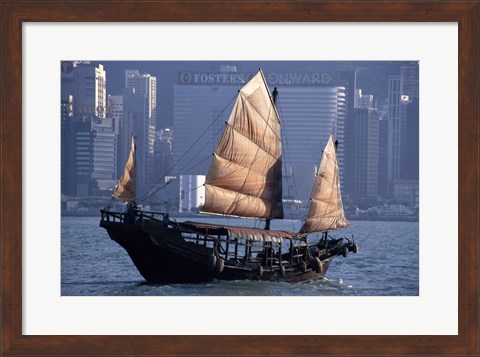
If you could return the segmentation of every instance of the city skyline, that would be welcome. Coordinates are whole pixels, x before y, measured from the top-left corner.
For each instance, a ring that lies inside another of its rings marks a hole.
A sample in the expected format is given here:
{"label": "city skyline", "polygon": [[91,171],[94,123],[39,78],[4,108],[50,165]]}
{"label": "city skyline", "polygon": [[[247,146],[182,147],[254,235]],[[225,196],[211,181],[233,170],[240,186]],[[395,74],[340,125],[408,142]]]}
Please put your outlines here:
{"label": "city skyline", "polygon": [[[301,178],[301,200],[306,200],[318,161],[319,151],[329,132],[334,133],[341,143],[339,147],[342,183],[347,196],[392,198],[401,191],[410,192],[416,188],[417,193],[407,200],[413,206],[418,205],[418,61],[361,62],[309,62],[271,62],[231,61],[211,62],[164,62],[80,61],[76,62],[66,61],[62,63],[62,114],[68,116],[95,117],[110,128],[116,136],[115,147],[117,167],[113,175],[117,178],[124,164],[126,141],[134,125],[142,124],[136,131],[142,145],[142,150],[150,159],[141,164],[145,169],[141,193],[146,193],[154,182],[165,183],[165,176],[176,176],[184,174],[203,175],[208,165],[197,171],[171,172],[172,159],[177,163],[184,153],[199,134],[208,126],[214,124],[209,133],[209,144],[194,153],[198,156],[203,149],[205,155],[214,151],[214,145],[229,114],[229,101],[239,88],[261,67],[271,90],[276,86],[280,92],[278,110],[290,143],[286,142],[283,148],[294,148],[292,155],[296,163],[283,166],[286,179],[294,170]],[[106,76],[104,83],[108,103],[100,115],[96,109],[87,113],[75,113],[75,94],[63,79],[83,66],[103,69]],[[128,79],[132,74],[140,78],[153,78],[155,83],[147,101],[143,90],[134,89],[139,86]],[[286,181],[284,198],[293,199],[290,184]],[[68,150],[62,140],[62,158]],[[133,104],[135,96],[139,97],[135,109],[131,109]],[[367,138],[368,148],[360,143]],[[328,93],[336,93],[334,97],[324,96]],[[160,153],[162,158],[152,157]]]}
{"label": "city skyline", "polygon": [[[384,101],[387,97],[388,76],[399,73],[399,69],[402,64],[418,63],[414,60],[410,61],[234,61],[115,61],[89,60],[93,65],[102,64],[108,74],[108,78],[106,86],[109,95],[123,95],[125,80],[125,70],[135,69],[142,73],[149,73],[153,76],[159,78],[157,108],[158,128],[169,127],[173,122],[173,85],[178,84],[178,73],[187,71],[208,72],[218,71],[221,66],[236,66],[237,71],[255,73],[260,67],[267,76],[269,72],[310,72],[331,73],[341,70],[357,69],[357,80],[364,93],[374,95],[378,101]],[[73,61],[64,61],[61,63],[72,63]],[[62,72],[66,70],[62,66]],[[241,83],[237,87],[240,89]]]}

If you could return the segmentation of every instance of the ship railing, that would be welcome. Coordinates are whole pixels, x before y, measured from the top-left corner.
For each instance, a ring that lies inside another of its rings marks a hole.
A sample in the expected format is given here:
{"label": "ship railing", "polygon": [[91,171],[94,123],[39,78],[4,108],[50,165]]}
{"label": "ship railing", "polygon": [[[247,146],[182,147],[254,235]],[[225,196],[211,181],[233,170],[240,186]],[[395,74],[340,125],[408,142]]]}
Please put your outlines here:
{"label": "ship railing", "polygon": [[300,242],[288,239],[278,242],[269,242],[257,241],[235,237],[235,238],[225,235],[218,235],[204,234],[191,230],[183,230],[182,235],[185,241],[212,249],[215,253],[227,262],[241,261],[242,263],[259,264],[265,267],[271,267],[288,264],[294,264],[307,261],[309,252],[307,241]]}
{"label": "ship railing", "polygon": [[[113,222],[124,223],[128,222],[132,215],[130,212],[120,212],[104,210],[102,208],[101,213],[101,221]],[[163,220],[166,216],[168,219],[168,214],[161,212],[149,211],[137,210],[133,210],[134,215],[137,221],[142,221],[146,219],[149,220]]]}
{"label": "ship railing", "polygon": [[108,211],[102,209],[101,212],[101,221],[114,222],[124,222],[125,214],[120,212]]}

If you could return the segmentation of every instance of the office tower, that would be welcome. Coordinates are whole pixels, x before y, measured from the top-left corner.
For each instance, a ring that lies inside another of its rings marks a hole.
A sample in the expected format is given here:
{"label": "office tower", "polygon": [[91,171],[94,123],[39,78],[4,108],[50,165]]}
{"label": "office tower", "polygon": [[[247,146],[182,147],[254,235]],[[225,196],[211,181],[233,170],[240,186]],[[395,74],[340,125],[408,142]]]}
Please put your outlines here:
{"label": "office tower", "polygon": [[106,103],[106,73],[101,64],[95,65],[87,61],[74,61],[72,62],[62,62],[61,91],[61,165],[62,193],[69,196],[84,197],[92,195],[109,195],[115,183],[116,147],[116,138],[115,129],[111,118],[106,118],[108,109]]}
{"label": "office tower", "polygon": [[106,73],[102,65],[100,64],[96,66],[88,61],[84,61],[77,64],[73,70],[74,83],[73,94],[73,112],[76,117],[85,117],[94,116],[102,118],[106,118]]}
{"label": "office tower", "polygon": [[61,193],[70,196],[75,194],[75,188],[74,184],[75,180],[73,160],[75,151],[72,144],[72,140],[74,133],[72,132],[73,128],[73,114],[70,108],[72,107],[73,96],[67,94],[65,99],[62,94],[61,107]]}
{"label": "office tower", "polygon": [[210,165],[210,159],[229,116],[238,90],[243,85],[193,85],[189,84],[185,85],[180,83],[174,86],[173,131],[174,129],[173,156],[174,165],[171,174],[175,176],[182,174],[189,175],[206,174]]}
{"label": "office tower", "polygon": [[134,136],[137,149],[137,191],[139,198],[147,192],[153,186],[156,181],[154,163],[155,163],[154,152],[156,125],[156,77],[146,73],[141,73],[137,70],[125,70],[125,79],[126,87],[124,91],[123,102],[123,121],[121,124],[121,162],[125,162],[128,155],[128,143],[132,135]]}
{"label": "office tower", "polygon": [[393,182],[400,177],[400,160],[401,138],[401,134],[403,123],[401,119],[402,108],[401,105],[401,86],[400,76],[390,76],[388,83],[388,153],[387,170],[388,194],[390,195],[393,189]]}
{"label": "office tower", "polygon": [[[344,128],[347,112],[347,86],[334,85],[332,81],[322,80],[328,76],[319,73],[264,73],[271,92],[276,85],[278,92],[277,108],[282,122],[284,178],[284,196],[290,198],[296,197],[306,202],[310,195],[323,148],[331,132],[340,141],[339,152],[341,170],[343,170]],[[178,84],[174,86],[174,143],[173,147],[174,165],[171,175],[201,175],[207,173],[213,151],[231,111],[239,89],[252,77],[255,73],[229,72],[208,72],[202,73],[180,72]],[[193,148],[188,152],[193,143]],[[292,176],[295,175],[295,183]]]}
{"label": "office tower", "polygon": [[73,122],[73,139],[72,144],[74,147],[74,162],[73,160],[75,177],[74,186],[74,196],[79,197],[85,197],[90,196],[91,178],[91,156],[92,151],[91,138],[92,140],[91,131],[91,123],[90,119],[78,119]]}
{"label": "office tower", "polygon": [[401,95],[407,96],[411,99],[415,98],[419,98],[419,62],[413,62],[409,64],[402,65],[400,69],[401,89]]}
{"label": "office tower", "polygon": [[417,61],[409,64],[401,66],[400,71],[402,103],[402,117],[403,123],[402,142],[400,166],[400,178],[414,180],[418,180],[419,148],[419,65]]}
{"label": "office tower", "polygon": [[345,94],[344,119],[342,122],[343,127],[338,131],[342,133],[341,135],[336,134],[336,139],[339,143],[338,149],[338,155],[340,170],[340,179],[343,190],[344,198],[351,194],[351,191],[349,181],[354,174],[351,169],[353,168],[353,156],[348,154],[353,152],[349,138],[349,125],[354,122],[354,111],[356,102],[357,90],[357,75],[356,70],[343,70],[334,74],[332,83],[338,86],[343,86],[345,89]]}
{"label": "office tower", "polygon": [[419,180],[419,98],[413,97],[403,103],[403,107],[405,119],[405,129],[404,150],[402,150],[402,157],[400,170],[401,174],[401,178],[406,179]]}
{"label": "office tower", "polygon": [[374,108],[373,97],[373,95],[369,95],[365,94],[362,93],[362,89],[358,89],[356,90],[355,101],[355,108],[364,108],[362,109]]}
{"label": "office tower", "polygon": [[113,192],[116,182],[116,140],[115,129],[112,118],[95,118],[91,120],[91,174],[92,184],[91,195],[107,195]]}
{"label": "office tower", "polygon": [[[339,141],[338,154],[341,180],[343,181],[344,155],[345,144],[344,129],[347,112],[346,87],[336,86],[286,86],[279,88],[278,103],[278,108],[283,125],[283,147],[284,153],[283,157],[284,175],[287,179],[284,183],[284,191],[290,198],[294,196],[306,203],[310,196],[321,155],[330,134],[333,133],[335,139]],[[292,190],[296,190],[296,194],[292,195]],[[289,178],[290,172],[294,177]]]}
{"label": "office tower", "polygon": [[107,115],[108,117],[113,119],[113,124],[117,131],[118,131],[119,127],[119,123],[120,123],[123,117],[123,96],[121,95],[108,95]]}
{"label": "office tower", "polygon": [[386,115],[380,118],[379,123],[379,164],[378,187],[379,187],[378,194],[380,197],[384,198],[388,197],[388,152],[389,148],[388,141],[388,136],[389,120]]}
{"label": "office tower", "polygon": [[353,126],[349,131],[349,147],[353,149],[353,152],[348,154],[353,156],[353,166],[351,170],[352,175],[348,177],[347,181],[350,186],[350,193],[357,198],[377,197],[379,185],[378,183],[379,177],[379,115],[377,110],[372,108],[367,109],[361,108],[354,109],[353,121],[347,125]]}
{"label": "office tower", "polygon": [[206,176],[204,175],[181,175],[179,178],[179,207],[178,205],[179,212],[190,212],[192,211],[197,212],[205,202],[205,185],[204,187]]}
{"label": "office tower", "polygon": [[[388,102],[388,150],[387,173],[387,196],[397,198],[395,192],[401,192],[406,190],[402,189],[396,189],[395,186],[410,187],[418,186],[418,174],[419,106],[419,74],[418,63],[413,63],[401,66],[399,75],[389,77]],[[410,183],[404,180],[412,180]],[[402,200],[404,196],[402,193]]]}
{"label": "office tower", "polygon": [[[75,85],[74,80],[74,76],[73,72],[77,65],[76,62],[70,61],[62,61],[61,64],[61,102],[65,102],[70,100],[72,102],[74,91]],[[73,116],[73,107],[69,109]]]}
{"label": "office tower", "polygon": [[120,161],[121,154],[123,149],[129,150],[121,147],[122,140],[121,139],[121,129],[120,127],[123,121],[123,95],[108,95],[107,106],[107,117],[111,118],[116,140],[115,141],[116,163],[116,177],[118,178],[122,175],[125,162]]}
{"label": "office tower", "polygon": [[155,176],[159,178],[160,182],[167,174],[168,176],[172,164],[173,158],[173,130],[169,128],[163,128],[165,129],[158,130],[156,134],[157,135],[155,143],[155,156],[156,160],[155,165],[156,172]]}

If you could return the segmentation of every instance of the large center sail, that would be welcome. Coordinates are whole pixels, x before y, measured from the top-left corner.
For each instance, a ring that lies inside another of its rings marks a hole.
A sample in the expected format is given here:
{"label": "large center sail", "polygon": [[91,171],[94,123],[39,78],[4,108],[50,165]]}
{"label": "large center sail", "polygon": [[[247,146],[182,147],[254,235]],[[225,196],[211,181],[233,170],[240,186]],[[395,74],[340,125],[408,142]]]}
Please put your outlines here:
{"label": "large center sail", "polygon": [[124,171],[121,177],[118,182],[114,192],[112,196],[125,202],[135,203],[136,189],[136,159],[134,138],[132,135],[131,147],[129,156],[125,166]]}
{"label": "large center sail", "polygon": [[320,232],[348,227],[350,224],[345,216],[341,194],[338,162],[335,144],[332,135],[331,135],[323,152],[311,197],[307,217],[299,233],[305,233]]}
{"label": "large center sail", "polygon": [[205,182],[206,196],[202,212],[244,217],[267,218],[283,218],[281,156],[282,151],[280,123],[279,118],[266,84],[262,71],[258,72],[239,92],[236,102],[217,147]]}

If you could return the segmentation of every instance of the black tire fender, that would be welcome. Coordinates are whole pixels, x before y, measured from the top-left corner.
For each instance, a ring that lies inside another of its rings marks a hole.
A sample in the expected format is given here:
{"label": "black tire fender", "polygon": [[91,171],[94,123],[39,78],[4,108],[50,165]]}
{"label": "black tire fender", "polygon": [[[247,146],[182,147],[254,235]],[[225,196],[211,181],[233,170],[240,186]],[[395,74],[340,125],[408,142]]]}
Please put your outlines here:
{"label": "black tire fender", "polygon": [[312,261],[312,266],[313,266],[315,271],[320,274],[323,273],[324,268],[323,264],[319,258],[317,257],[315,257]]}
{"label": "black tire fender", "polygon": [[224,259],[223,259],[219,257],[216,259],[215,270],[217,273],[221,273],[224,269]]}
{"label": "black tire fender", "polygon": [[217,262],[217,258],[214,254],[210,254],[208,257],[207,266],[207,268],[209,272],[213,272],[215,270]]}

